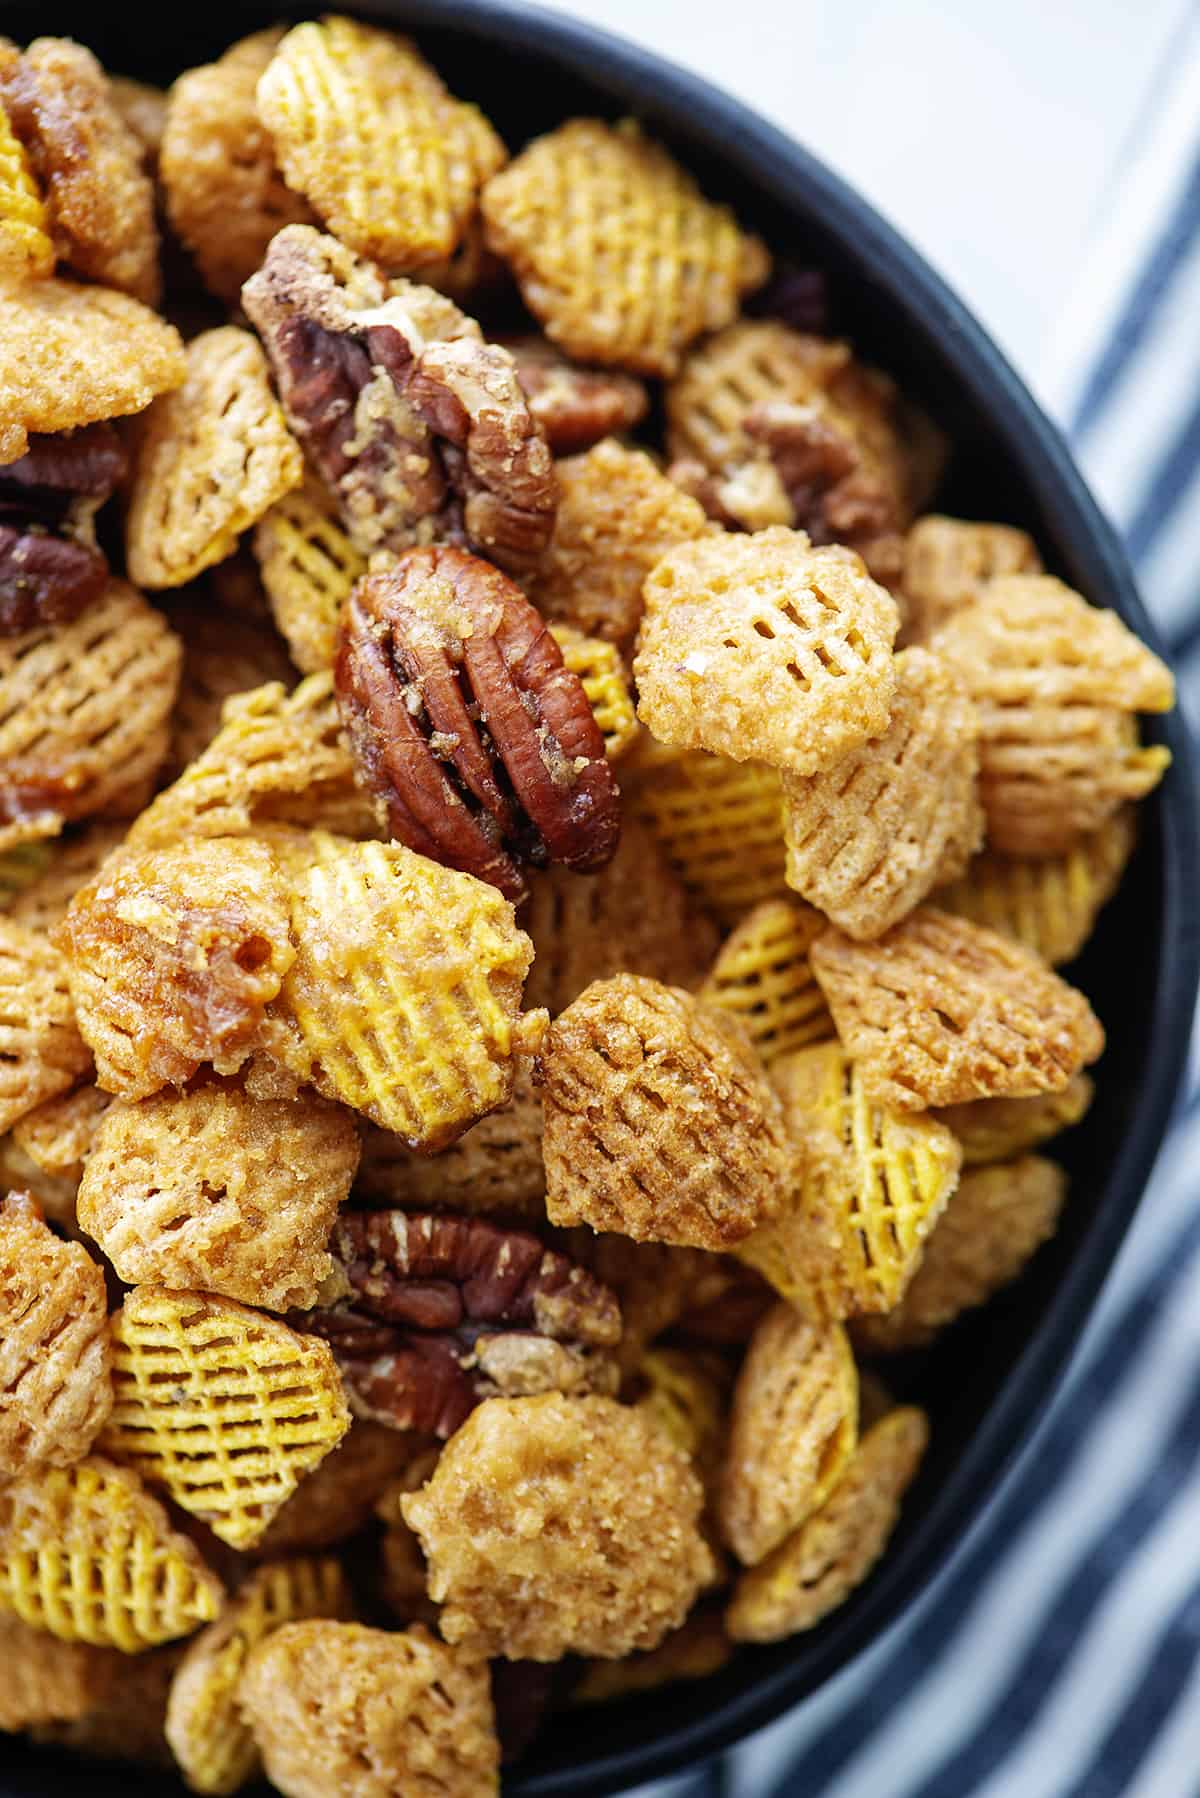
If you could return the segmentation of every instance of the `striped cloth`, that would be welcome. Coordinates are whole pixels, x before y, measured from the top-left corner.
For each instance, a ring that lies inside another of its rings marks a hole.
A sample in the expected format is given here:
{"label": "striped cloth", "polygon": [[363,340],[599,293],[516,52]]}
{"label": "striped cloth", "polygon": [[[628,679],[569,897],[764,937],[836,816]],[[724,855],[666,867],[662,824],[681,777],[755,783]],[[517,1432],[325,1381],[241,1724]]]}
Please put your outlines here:
{"label": "striped cloth", "polygon": [[[914,1613],[806,1704],[698,1778],[655,1791],[687,1798],[1198,1798],[1200,1779],[1200,1089],[1184,1099],[1154,1180],[1058,1400],[986,1514]],[[1193,8],[1131,143],[1076,304],[1062,319],[1035,387],[1072,437],[1080,462],[1130,547],[1149,607],[1178,658],[1185,704],[1200,723],[1200,8]]]}

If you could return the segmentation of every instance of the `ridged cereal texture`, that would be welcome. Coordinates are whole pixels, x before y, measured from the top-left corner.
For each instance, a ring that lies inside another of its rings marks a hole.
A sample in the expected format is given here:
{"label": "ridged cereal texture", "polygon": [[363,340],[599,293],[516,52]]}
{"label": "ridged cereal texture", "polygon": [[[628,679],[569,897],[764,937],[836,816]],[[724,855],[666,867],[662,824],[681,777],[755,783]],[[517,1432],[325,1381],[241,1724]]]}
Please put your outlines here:
{"label": "ridged cereal texture", "polygon": [[551,625],[550,632],[562,655],[564,666],[579,679],[604,742],[609,762],[619,762],[632,747],[640,733],[633,697],[625,667],[615,646],[601,637],[587,635],[571,625],[560,622]]}
{"label": "ridged cereal texture", "polygon": [[796,900],[769,900],[755,907],[734,927],[720,949],[698,994],[703,1001],[729,1011],[746,1029],[765,1067],[797,1049],[833,1036],[833,1023],[810,963],[811,945],[826,927],[826,918],[814,908]]}
{"label": "ridged cereal texture", "polygon": [[76,1024],[65,959],[40,935],[0,916],[0,1131],[6,1130],[29,1111],[73,1087],[90,1069],[90,1056]]}
{"label": "ridged cereal texture", "polygon": [[308,675],[331,667],[336,652],[338,616],[356,580],[367,571],[367,559],[358,552],[340,521],[336,503],[328,488],[310,471],[301,484],[287,492],[265,513],[254,532],[254,549],[273,616],[297,666]]}
{"label": "ridged cereal texture", "polygon": [[983,1099],[942,1109],[935,1115],[955,1136],[962,1146],[964,1165],[975,1165],[1008,1160],[1040,1146],[1085,1117],[1094,1096],[1094,1082],[1085,1074],[1077,1074],[1063,1090],[1026,1098]]}
{"label": "ridged cereal texture", "polygon": [[1026,532],[1003,524],[966,521],[931,513],[917,520],[906,535],[900,581],[908,614],[905,627],[908,641],[925,642],[951,617],[974,604],[992,580],[1009,575],[1042,573],[1042,564],[1036,545]]}

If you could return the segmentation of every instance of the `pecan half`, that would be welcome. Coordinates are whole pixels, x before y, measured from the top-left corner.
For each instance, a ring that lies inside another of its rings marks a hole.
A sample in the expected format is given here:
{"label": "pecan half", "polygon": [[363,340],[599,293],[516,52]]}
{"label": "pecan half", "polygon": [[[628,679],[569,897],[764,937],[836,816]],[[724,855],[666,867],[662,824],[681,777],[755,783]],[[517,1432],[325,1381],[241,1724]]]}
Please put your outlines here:
{"label": "pecan half", "polygon": [[71,431],[30,436],[26,455],[0,468],[0,492],[6,499],[17,496],[56,496],[107,499],[126,476],[129,460],[119,435],[109,423],[97,423]]}
{"label": "pecan half", "polygon": [[605,437],[630,430],[644,418],[650,403],[644,382],[618,371],[583,368],[571,362],[546,340],[535,335],[508,339],[506,345],[514,358],[520,384],[555,456],[585,451]]}
{"label": "pecan half", "polygon": [[840,430],[814,406],[775,400],[755,408],[743,421],[747,437],[763,446],[792,505],[797,526],[807,531],[814,543],[859,542],[895,528],[896,502],[894,487],[865,466],[853,435]]}
{"label": "pecan half", "polygon": [[21,634],[37,625],[68,622],[99,596],[108,578],[107,562],[91,536],[91,517],[124,477],[128,461],[118,435],[109,424],[97,424],[77,431],[31,437],[26,455],[0,469],[0,637]]}
{"label": "pecan half", "polygon": [[74,618],[101,593],[108,580],[108,566],[99,549],[51,534],[37,527],[26,530],[0,523],[0,636],[16,636],[40,624],[64,623]]}
{"label": "pecan half", "polygon": [[448,1438],[485,1397],[527,1395],[551,1390],[613,1393],[618,1379],[612,1351],[621,1334],[620,1308],[610,1289],[532,1235],[455,1213],[343,1212],[330,1245],[349,1282],[351,1298],[328,1309],[293,1315],[294,1326],[329,1340],[357,1415],[400,1429],[416,1429]]}
{"label": "pecan half", "polygon": [[423,854],[491,882],[515,902],[526,893],[520,865],[556,861],[578,871],[596,870],[615,854],[620,830],[618,791],[580,679],[568,670],[546,622],[511,580],[489,564],[452,545],[407,551],[392,568],[364,577],[355,587],[342,617],[334,676],[338,700],[362,780],[382,800],[391,836]]}

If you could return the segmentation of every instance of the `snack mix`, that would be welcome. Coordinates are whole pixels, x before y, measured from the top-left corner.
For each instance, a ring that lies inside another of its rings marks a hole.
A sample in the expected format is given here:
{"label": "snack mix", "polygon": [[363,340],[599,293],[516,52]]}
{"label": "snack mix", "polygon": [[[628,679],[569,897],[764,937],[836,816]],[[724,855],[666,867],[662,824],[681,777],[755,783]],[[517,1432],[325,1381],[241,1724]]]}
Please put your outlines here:
{"label": "snack mix", "polygon": [[1138,722],[1173,705],[1172,674],[1121,622],[1056,577],[1025,530],[930,509],[954,444],[839,328],[821,277],[769,247],[638,122],[569,117],[531,140],[508,136],[409,38],[338,15],[253,33],[162,91],[112,71],[71,40],[0,41],[0,1649],[0,1727],[77,1754],[174,1768],[192,1791],[225,1795],[266,1777],[285,1798],[496,1798],[501,1773],[558,1715],[705,1679],[853,1603],[900,1522],[930,1435],[922,1373],[946,1334],[969,1362],[985,1306],[1048,1244],[1072,1196],[1055,1145],[1104,1090],[1104,1027],[1071,974],[1136,850],[1138,808],[1171,759]]}

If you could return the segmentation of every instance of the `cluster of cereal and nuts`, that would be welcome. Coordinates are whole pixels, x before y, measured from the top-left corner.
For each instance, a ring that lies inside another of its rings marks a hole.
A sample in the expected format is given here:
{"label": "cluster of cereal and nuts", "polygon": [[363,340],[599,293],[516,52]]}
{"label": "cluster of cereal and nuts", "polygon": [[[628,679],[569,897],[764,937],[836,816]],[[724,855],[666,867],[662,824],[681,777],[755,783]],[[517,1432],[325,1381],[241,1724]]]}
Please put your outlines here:
{"label": "cluster of cereal and nuts", "polygon": [[738,1650],[814,1627],[871,1572],[922,1458],[928,1422],[859,1364],[919,1346],[1016,1276],[1059,1218],[1065,1177],[1039,1150],[1087,1111],[1104,1034],[1085,997],[1052,970],[1078,953],[1134,848],[1133,804],[1162,778],[1167,752],[1139,744],[1137,714],[1171,706],[1171,674],[1125,627],[1048,574],[1021,530],[928,514],[947,446],[893,383],[826,330],[821,280],[769,254],[635,123],[572,119],[514,154],[403,37],[334,17],[250,36],[162,93],[108,74],[75,42],[0,43],[0,1162],[0,1726],[94,1754],[176,1762],[194,1791],[229,1794],[262,1770],[288,1798],[487,1793],[551,1712],[714,1672]]}

